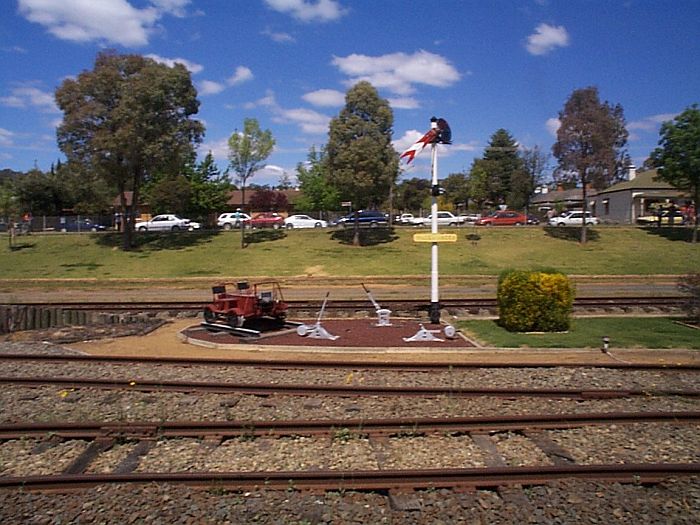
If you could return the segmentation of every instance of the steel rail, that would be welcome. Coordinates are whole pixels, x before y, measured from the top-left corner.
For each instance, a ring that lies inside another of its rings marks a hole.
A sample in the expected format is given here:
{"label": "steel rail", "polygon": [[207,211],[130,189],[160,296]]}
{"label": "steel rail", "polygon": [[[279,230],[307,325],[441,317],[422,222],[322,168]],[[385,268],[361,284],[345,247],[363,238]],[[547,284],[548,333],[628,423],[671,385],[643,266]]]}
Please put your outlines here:
{"label": "steel rail", "polygon": [[137,378],[119,380],[115,379],[48,377],[16,377],[6,376],[0,378],[0,384],[10,384],[34,387],[50,385],[55,385],[64,388],[92,388],[130,390],[148,392],[172,391],[179,392],[237,393],[253,395],[326,395],[346,397],[377,396],[433,397],[442,396],[469,397],[481,397],[485,396],[510,398],[521,397],[588,399],[599,399],[622,398],[637,396],[671,396],[700,397],[700,390],[640,389],[620,389],[490,388],[434,387],[401,387],[354,385],[327,385],[201,382],[148,380]]}
{"label": "steel rail", "polygon": [[147,365],[243,367],[281,369],[316,369],[385,370],[412,371],[418,372],[447,371],[458,369],[523,368],[578,368],[582,367],[639,370],[677,370],[700,371],[700,363],[673,363],[641,364],[618,362],[547,363],[543,364],[510,362],[506,363],[478,362],[423,362],[419,363],[403,361],[399,355],[393,356],[391,362],[381,362],[356,360],[348,361],[309,359],[278,359],[274,358],[262,359],[233,359],[164,357],[98,356],[75,354],[31,354],[9,353],[0,355],[0,362],[51,362],[55,363],[76,362],[95,364],[143,364]]}
{"label": "steel rail", "polygon": [[[9,303],[5,306],[56,307],[72,310],[113,311],[161,311],[167,310],[184,311],[200,310],[208,301],[135,301],[121,302],[26,302]],[[575,297],[574,308],[593,307],[680,307],[688,301],[686,296],[629,296],[627,297]],[[440,301],[441,308],[467,309],[479,308],[492,309],[497,307],[496,298],[466,298],[464,299],[444,299]],[[411,299],[382,299],[382,306],[397,311],[405,310],[414,311],[426,310],[429,306],[425,300]],[[336,310],[374,310],[373,305],[366,300],[351,300],[343,299],[329,302],[325,308]],[[305,300],[288,300],[287,303],[292,311],[315,309],[320,307],[320,302]]]}
{"label": "steel rail", "polygon": [[340,430],[359,435],[376,436],[399,435],[415,435],[439,432],[452,432],[457,433],[518,431],[535,429],[544,430],[577,428],[587,426],[622,425],[642,423],[700,424],[700,411],[682,411],[678,412],[623,412],[572,414],[560,414],[435,418],[355,419],[235,421],[209,422],[93,422],[69,423],[51,422],[9,424],[0,424],[0,439],[44,438],[48,435],[64,439],[135,438],[200,438],[213,437],[223,438],[246,436],[332,435]]}
{"label": "steel rail", "polygon": [[104,484],[130,484],[159,483],[182,484],[194,487],[240,490],[254,489],[287,490],[373,490],[455,488],[461,487],[476,488],[490,488],[512,485],[538,485],[565,478],[625,483],[657,483],[673,476],[695,476],[700,474],[700,463],[653,463],[648,464],[576,465],[526,467],[497,467],[454,469],[395,470],[279,471],[251,472],[206,472],[103,474],[71,474],[12,477],[0,477],[0,489],[45,490],[72,491],[89,488]]}

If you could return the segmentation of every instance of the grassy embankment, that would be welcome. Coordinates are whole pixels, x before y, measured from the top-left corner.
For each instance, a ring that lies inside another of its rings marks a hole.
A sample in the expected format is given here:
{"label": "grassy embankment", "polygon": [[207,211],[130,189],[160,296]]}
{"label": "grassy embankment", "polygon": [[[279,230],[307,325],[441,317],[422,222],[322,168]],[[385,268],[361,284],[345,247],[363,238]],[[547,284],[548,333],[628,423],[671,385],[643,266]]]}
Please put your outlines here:
{"label": "grassy embankment", "polygon": [[[249,245],[241,250],[239,232],[225,232],[136,235],[140,246],[132,252],[122,252],[119,234],[72,234],[32,235],[18,238],[12,250],[6,241],[0,244],[0,278],[87,279],[113,279],[266,276],[283,277],[305,275],[354,276],[381,276],[426,275],[430,273],[430,244],[412,242],[413,229],[363,231],[365,246],[357,248],[350,244],[351,232],[330,230],[258,231],[249,234]],[[458,243],[440,245],[439,267],[441,275],[497,275],[504,269],[554,268],[568,274],[597,275],[623,275],[682,274],[700,271],[700,244],[692,244],[681,238],[688,230],[644,230],[636,228],[598,228],[589,232],[590,240],[585,246],[577,243],[577,230],[572,228],[467,228],[450,230],[458,233]]]}
{"label": "grassy embankment", "polygon": [[[121,238],[118,234],[34,235],[19,238],[12,249],[7,242],[0,243],[0,287],[3,279],[75,279],[67,286],[97,286],[112,279],[169,279],[272,276],[280,278],[294,276],[383,276],[394,277],[430,274],[430,245],[412,242],[413,229],[363,231],[363,247],[353,247],[350,243],[352,232],[329,230],[260,231],[249,233],[247,247],[241,250],[239,232],[223,232],[137,235],[139,246],[132,252],[121,251]],[[700,271],[700,245],[688,243],[689,231],[678,229],[645,230],[629,227],[596,228],[589,233],[589,241],[585,246],[578,243],[578,230],[571,228],[466,228],[447,230],[458,233],[458,243],[441,245],[439,265],[442,276],[473,275],[497,275],[506,268],[530,269],[553,268],[571,275],[679,275]],[[576,319],[568,334],[510,334],[491,321],[469,321],[458,324],[487,345],[507,347],[599,347],[601,335],[609,335],[615,347],[680,348],[700,348],[700,332],[674,324],[670,319]]]}

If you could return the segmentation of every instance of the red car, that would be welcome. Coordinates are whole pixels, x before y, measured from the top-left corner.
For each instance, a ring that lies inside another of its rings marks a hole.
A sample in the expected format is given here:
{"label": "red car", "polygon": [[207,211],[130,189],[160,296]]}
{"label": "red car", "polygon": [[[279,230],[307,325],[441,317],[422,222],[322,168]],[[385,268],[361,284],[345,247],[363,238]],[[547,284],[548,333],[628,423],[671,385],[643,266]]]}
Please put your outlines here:
{"label": "red car", "polygon": [[527,216],[519,212],[507,210],[493,212],[487,216],[481,218],[476,221],[474,225],[489,226],[499,225],[510,226],[516,226],[525,225],[529,222]]}
{"label": "red car", "polygon": [[269,228],[278,229],[284,226],[284,218],[276,213],[260,213],[251,218],[249,225],[253,228]]}

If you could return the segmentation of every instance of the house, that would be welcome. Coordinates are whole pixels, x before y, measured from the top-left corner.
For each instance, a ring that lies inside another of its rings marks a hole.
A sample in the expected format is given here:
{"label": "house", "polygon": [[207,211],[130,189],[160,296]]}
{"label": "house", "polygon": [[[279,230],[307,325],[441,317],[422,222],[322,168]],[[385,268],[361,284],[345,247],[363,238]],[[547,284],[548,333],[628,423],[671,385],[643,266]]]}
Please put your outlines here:
{"label": "house", "polygon": [[[582,188],[575,188],[566,190],[560,189],[553,191],[542,191],[534,196],[530,202],[530,208],[540,211],[559,210],[582,209],[583,205]],[[586,195],[590,198],[591,194],[595,194],[595,190],[589,189]]]}
{"label": "house", "polygon": [[[270,211],[268,210],[251,210],[250,203],[252,196],[256,193],[257,189],[255,188],[246,188],[245,195],[245,203],[243,200],[242,190],[232,190],[227,201],[227,210],[223,211],[234,211],[240,208],[242,211],[249,212]],[[289,204],[290,210],[293,209],[294,203],[299,197],[300,193],[299,189],[290,189],[288,190],[273,190],[273,191],[284,194]]]}
{"label": "house", "polygon": [[657,173],[655,169],[637,172],[634,166],[630,166],[628,170],[628,180],[618,183],[598,192],[591,197],[590,208],[603,223],[634,224],[637,218],[641,216],[654,214],[655,208],[659,205],[666,205],[675,204],[680,208],[690,198],[687,194],[663,181],[655,180]]}

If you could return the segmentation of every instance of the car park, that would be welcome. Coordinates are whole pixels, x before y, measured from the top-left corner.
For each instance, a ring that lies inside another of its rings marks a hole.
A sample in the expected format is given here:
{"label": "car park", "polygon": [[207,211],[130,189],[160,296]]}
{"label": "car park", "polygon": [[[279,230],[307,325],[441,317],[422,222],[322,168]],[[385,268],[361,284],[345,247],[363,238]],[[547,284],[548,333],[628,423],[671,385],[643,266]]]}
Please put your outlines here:
{"label": "car park", "polygon": [[285,227],[290,229],[297,228],[320,228],[327,227],[328,225],[327,221],[313,218],[307,215],[297,214],[296,215],[292,215],[284,219],[284,223]]}
{"label": "car park", "polygon": [[160,214],[147,221],[137,221],[135,225],[136,230],[141,232],[154,231],[186,231],[191,229],[189,220],[181,218],[179,216],[172,214]]}
{"label": "car park", "polygon": [[519,212],[508,210],[499,210],[479,219],[475,223],[476,226],[519,226],[527,224],[528,220],[527,216]]}
{"label": "car park", "polygon": [[361,210],[356,213],[352,213],[339,219],[336,224],[344,228],[354,227],[356,221],[360,227],[369,227],[371,228],[388,225],[387,217],[382,212],[374,210]]}
{"label": "car park", "polygon": [[254,216],[250,219],[249,223],[252,228],[269,228],[278,229],[284,226],[284,218],[276,213],[268,212],[260,213]]}
{"label": "car park", "polygon": [[[446,211],[437,211],[437,222],[438,226],[457,226],[465,223],[465,218],[456,216],[450,212]],[[418,218],[414,219],[412,223],[415,226],[431,226],[432,222],[432,213],[426,217]]]}
{"label": "car park", "polygon": [[226,230],[230,230],[234,228],[239,228],[242,220],[244,224],[250,221],[251,218],[248,214],[240,212],[232,212],[220,214],[217,220],[217,226]]}
{"label": "car park", "polygon": [[[582,226],[584,219],[584,212],[579,210],[580,211],[571,211],[562,213],[561,215],[550,218],[549,223],[550,226],[557,226],[561,227],[568,226]],[[590,226],[599,224],[598,219],[589,212],[585,212],[585,224]]]}

